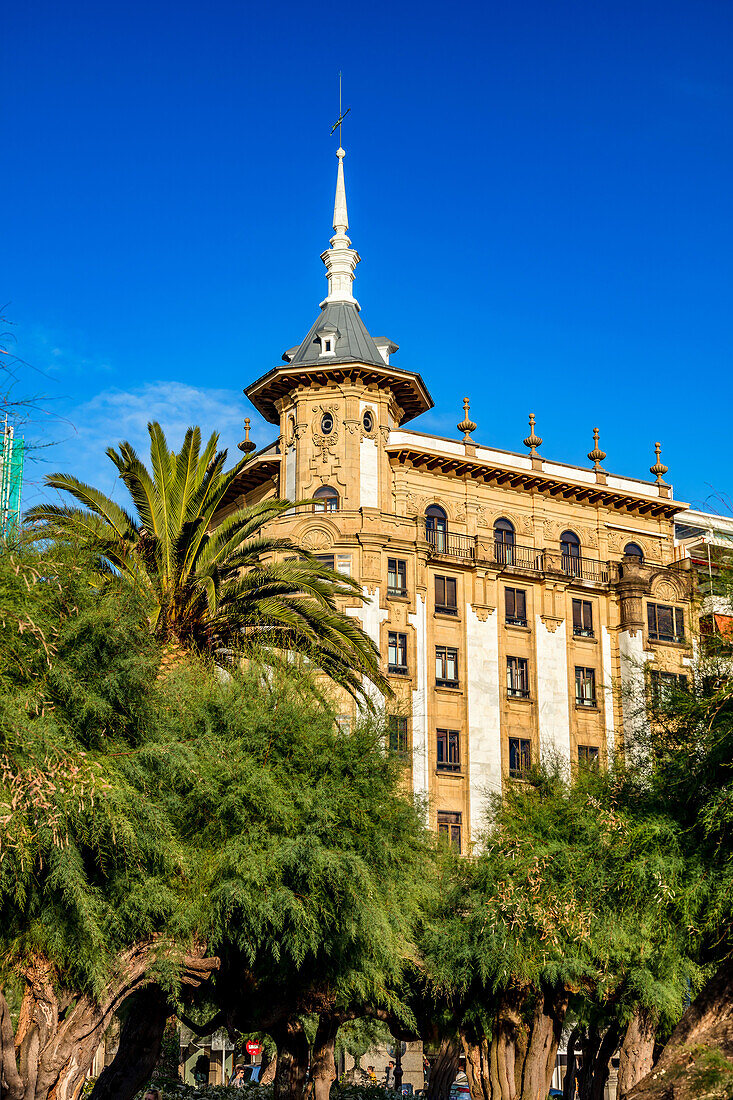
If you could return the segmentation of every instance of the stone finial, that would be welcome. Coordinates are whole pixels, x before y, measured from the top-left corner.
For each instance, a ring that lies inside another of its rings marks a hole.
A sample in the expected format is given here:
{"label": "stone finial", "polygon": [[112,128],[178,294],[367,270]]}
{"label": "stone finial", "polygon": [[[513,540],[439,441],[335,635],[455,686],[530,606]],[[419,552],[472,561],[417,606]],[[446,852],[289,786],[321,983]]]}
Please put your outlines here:
{"label": "stone finial", "polygon": [[598,427],[593,429],[594,446],[593,450],[589,452],[587,457],[594,463],[594,470],[602,470],[601,464],[606,457],[606,453],[599,448],[599,431]]}
{"label": "stone finial", "polygon": [[656,476],[656,480],[657,484],[664,484],[663,477],[668,471],[668,467],[662,463],[660,458],[661,450],[661,443],[656,441],[655,446],[656,463],[650,468],[650,473]]}
{"label": "stone finial", "polygon": [[477,424],[473,422],[469,419],[469,413],[470,403],[468,398],[464,398],[463,402],[464,414],[464,420],[457,424],[457,429],[464,433],[463,442],[473,443],[474,442],[471,438],[471,432],[477,430]]}
{"label": "stone finial", "polygon": [[532,413],[529,414],[529,420],[530,434],[523,441],[524,445],[530,449],[530,455],[533,457],[537,456],[537,448],[542,445],[543,440],[535,432],[535,415]]}
{"label": "stone finial", "polygon": [[244,419],[245,439],[238,444],[239,449],[246,454],[253,452],[256,448],[256,444],[249,439],[250,427],[250,418],[248,417]]}

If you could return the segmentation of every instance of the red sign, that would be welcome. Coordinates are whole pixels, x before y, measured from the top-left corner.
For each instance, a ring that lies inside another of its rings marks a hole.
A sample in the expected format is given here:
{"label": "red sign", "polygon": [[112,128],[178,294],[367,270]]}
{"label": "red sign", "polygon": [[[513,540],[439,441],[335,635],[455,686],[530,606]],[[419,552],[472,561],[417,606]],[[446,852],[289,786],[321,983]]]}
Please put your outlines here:
{"label": "red sign", "polygon": [[246,1042],[246,1053],[252,1057],[255,1057],[261,1054],[262,1050],[262,1045],[257,1041],[251,1040]]}

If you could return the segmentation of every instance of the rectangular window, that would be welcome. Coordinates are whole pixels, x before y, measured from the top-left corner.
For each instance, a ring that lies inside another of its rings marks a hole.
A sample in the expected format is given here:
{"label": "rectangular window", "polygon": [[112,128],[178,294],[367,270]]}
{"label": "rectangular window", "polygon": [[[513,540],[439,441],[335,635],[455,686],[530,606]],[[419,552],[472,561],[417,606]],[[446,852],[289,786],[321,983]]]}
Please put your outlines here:
{"label": "rectangular window", "polygon": [[509,773],[512,778],[520,778],[528,771],[531,766],[531,743],[529,739],[509,737]]}
{"label": "rectangular window", "polygon": [[528,660],[524,658],[512,657],[507,657],[507,692],[510,697],[517,697],[528,698],[530,694],[529,685]]}
{"label": "rectangular window", "polygon": [[682,609],[668,605],[659,604],[650,602],[647,606],[648,616],[648,633],[651,640],[674,642],[684,642],[684,614]]}
{"label": "rectangular window", "polygon": [[457,600],[457,583],[454,577],[435,576],[435,611],[441,613],[454,615],[458,615]]}
{"label": "rectangular window", "polygon": [[398,559],[388,558],[388,594],[394,596],[405,596],[407,592],[406,567],[406,561]]}
{"label": "rectangular window", "polygon": [[389,632],[388,637],[388,670],[390,673],[407,674],[407,635],[403,633]]}
{"label": "rectangular window", "polygon": [[351,575],[351,555],[338,555],[336,561],[336,569],[338,573],[345,575]]}
{"label": "rectangular window", "polygon": [[582,764],[593,767],[598,767],[599,763],[599,750],[597,746],[578,745],[578,762]]}
{"label": "rectangular window", "polygon": [[658,707],[663,704],[677,691],[687,690],[688,682],[687,675],[651,669],[650,674],[650,700],[653,707]]}
{"label": "rectangular window", "polygon": [[458,686],[458,651],[456,648],[443,646],[436,646],[436,684],[444,686]]}
{"label": "rectangular window", "polygon": [[348,715],[340,714],[336,716],[336,723],[341,733],[349,734],[351,731],[352,718]]}
{"label": "rectangular window", "polygon": [[594,637],[592,611],[592,602],[579,599],[572,599],[573,628],[573,634],[577,636],[588,637]]}
{"label": "rectangular window", "polygon": [[388,720],[389,738],[389,748],[391,752],[401,755],[405,755],[408,751],[408,729],[407,716],[390,715]]}
{"label": "rectangular window", "polygon": [[460,771],[460,739],[458,730],[437,729],[437,770],[442,771],[456,772]]}
{"label": "rectangular window", "polygon": [[595,670],[592,668],[580,667],[576,666],[575,671],[575,683],[576,705],[583,706],[596,706],[596,683]]}
{"label": "rectangular window", "polygon": [[325,555],[314,555],[317,561],[324,566],[333,570],[335,565],[335,560],[334,555]]}
{"label": "rectangular window", "polygon": [[444,838],[447,842],[451,844],[459,854],[461,851],[461,840],[462,814],[459,812],[452,812],[438,811],[438,830],[439,836]]}
{"label": "rectangular window", "polygon": [[526,603],[526,590],[511,588],[505,588],[505,619],[507,623],[515,625],[527,626]]}

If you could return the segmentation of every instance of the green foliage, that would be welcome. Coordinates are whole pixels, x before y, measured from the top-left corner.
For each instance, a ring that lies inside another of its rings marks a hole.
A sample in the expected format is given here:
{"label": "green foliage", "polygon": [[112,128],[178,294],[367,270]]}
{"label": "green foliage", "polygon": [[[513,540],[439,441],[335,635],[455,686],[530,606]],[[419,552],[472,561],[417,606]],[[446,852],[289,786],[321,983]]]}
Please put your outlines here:
{"label": "green foliage", "polygon": [[[365,1054],[379,1046],[390,1046],[394,1044],[394,1040],[387,1026],[379,1020],[369,1017],[364,1017],[344,1023],[339,1030],[336,1045],[337,1062],[341,1056],[345,1054],[353,1058],[357,1065]],[[382,1095],[384,1090],[380,1089]]]}
{"label": "green foliage", "polygon": [[157,637],[195,652],[218,655],[285,652],[302,654],[353,694],[363,694],[364,676],[388,695],[389,683],[380,671],[378,650],[356,622],[336,607],[336,598],[363,599],[357,582],[327,568],[288,539],[262,530],[294,507],[290,501],[273,499],[236,509],[215,526],[215,519],[236,490],[236,480],[248,459],[243,457],[225,474],[226,450],[217,452],[218,434],[212,434],[202,451],[200,428],[188,428],[179,454],[170,449],[160,424],[149,423],[151,469],[147,469],[129,442],[106,450],[131,498],[132,511],[126,511],[98,490],[65,473],[48,476],[47,486],[70,494],[82,507],[41,504],[30,510],[27,518],[34,526],[35,537],[86,546],[96,554],[103,574],[115,569],[146,597],[149,617]]}
{"label": "green foliage", "polygon": [[679,830],[672,821],[649,806],[627,775],[582,769],[571,783],[549,771],[539,772],[527,783],[512,785],[502,801],[497,800],[484,851],[475,861],[446,864],[443,909],[428,931],[426,947],[433,979],[441,993],[486,1005],[493,994],[514,986],[539,990],[546,985],[566,987],[602,1003],[612,1001],[620,1014],[638,1005],[675,1018],[680,1014],[689,979],[699,979],[688,954],[686,926],[692,901]]}
{"label": "green foliage", "polygon": [[[158,681],[159,644],[146,627],[145,597],[114,573],[103,580],[83,554],[66,555],[57,550],[0,556],[0,587],[4,610],[0,651],[0,952],[7,974],[37,954],[51,962],[66,986],[93,993],[102,988],[121,949],[152,938],[182,948],[194,938],[208,942],[210,950],[239,950],[260,979],[305,992],[317,984],[343,996],[387,1004],[405,959],[412,957],[415,915],[429,887],[425,862],[431,846],[420,816],[403,792],[401,764],[384,750],[384,726],[372,717],[343,734],[310,671],[291,666],[263,667],[253,663],[222,678],[206,665],[189,660]],[[160,975],[174,987],[175,960],[160,958]]]}

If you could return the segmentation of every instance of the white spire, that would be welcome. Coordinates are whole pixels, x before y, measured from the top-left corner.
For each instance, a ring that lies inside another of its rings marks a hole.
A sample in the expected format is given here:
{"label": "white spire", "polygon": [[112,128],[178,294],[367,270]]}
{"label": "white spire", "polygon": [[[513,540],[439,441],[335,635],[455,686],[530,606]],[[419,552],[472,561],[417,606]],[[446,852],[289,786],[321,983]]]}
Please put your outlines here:
{"label": "white spire", "polygon": [[337,151],[338,167],[333,223],[334,234],[330,240],[331,247],[322,253],[321,258],[327,268],[328,294],[321,306],[334,302],[348,302],[360,308],[353,295],[352,288],[355,268],[360,260],[359,254],[350,247],[351,242],[347,234],[348,220],[343,163],[346,151],[340,146]]}

